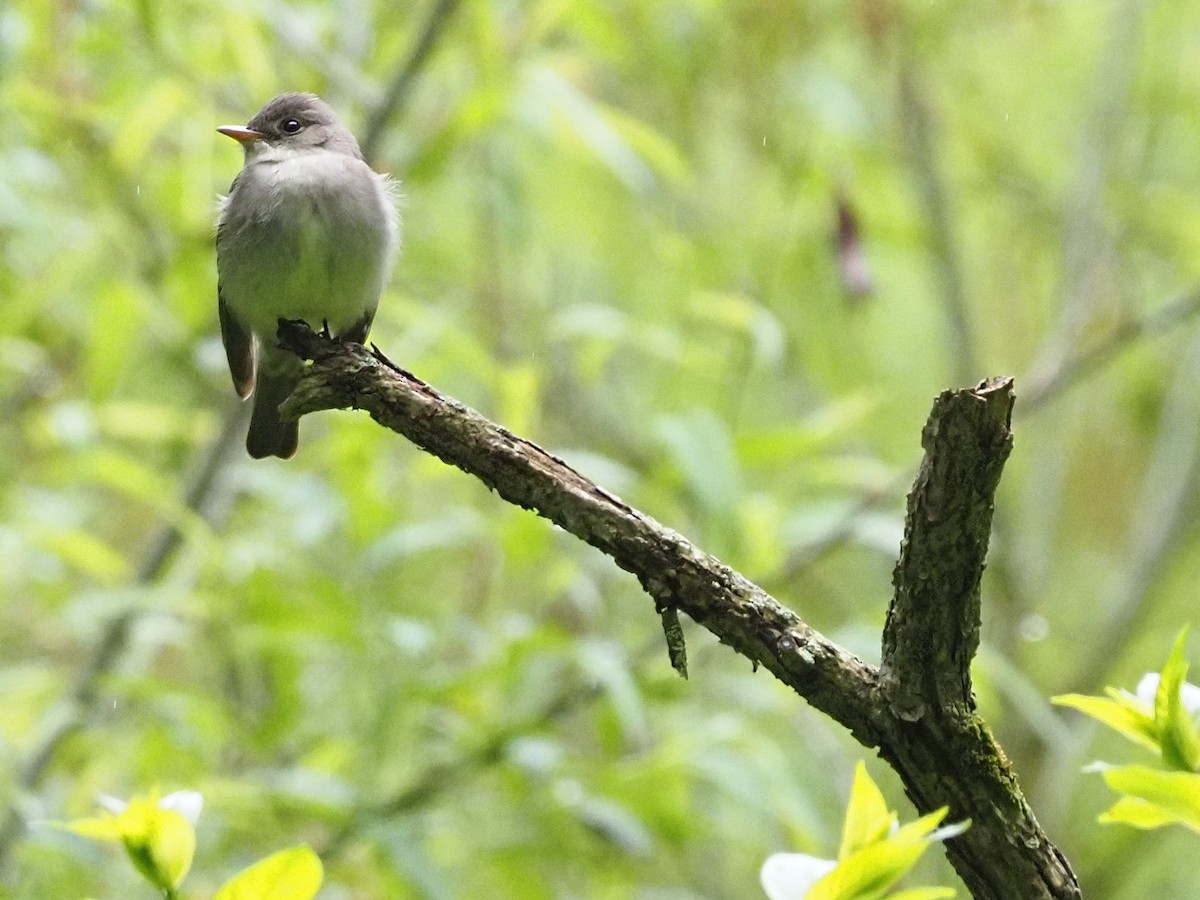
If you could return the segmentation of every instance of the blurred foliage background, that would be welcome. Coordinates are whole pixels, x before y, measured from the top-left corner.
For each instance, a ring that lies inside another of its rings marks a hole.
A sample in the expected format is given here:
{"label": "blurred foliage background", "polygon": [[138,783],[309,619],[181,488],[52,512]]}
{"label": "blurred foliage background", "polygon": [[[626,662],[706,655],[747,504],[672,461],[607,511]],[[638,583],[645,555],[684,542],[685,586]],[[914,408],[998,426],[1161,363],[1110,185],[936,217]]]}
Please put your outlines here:
{"label": "blurred foliage background", "polygon": [[[192,896],[203,897],[242,864],[303,839],[326,860],[326,897],[753,897],[761,860],[777,849],[832,855],[854,763],[863,756],[908,819],[896,778],[837,728],[704,633],[690,629],[691,682],[670,671],[650,600],[605,558],[351,412],[308,417],[294,461],[251,462],[216,332],[214,202],[241,166],[241,151],[213,128],[246,119],[282,89],[320,92],[360,136],[373,164],[403,180],[405,248],[371,336],[393,360],[555,453],[755,580],[836,640],[875,661],[922,424],[936,392],[1000,373],[1017,377],[1016,449],[1002,482],[984,595],[985,639],[976,668],[981,707],[1007,750],[1038,815],[1094,897],[1196,896],[1195,837],[1097,826],[1109,794],[1081,765],[1128,750],[1045,697],[1123,684],[1158,666],[1196,603],[1200,386],[1200,10],[1185,2],[1005,3],[749,0],[382,2],[16,0],[0,7],[0,757],[0,849],[5,897],[134,896],[134,877],[119,854],[38,824],[90,813],[96,795],[191,788],[206,796]],[[944,860],[930,859],[918,879],[955,882]]]}

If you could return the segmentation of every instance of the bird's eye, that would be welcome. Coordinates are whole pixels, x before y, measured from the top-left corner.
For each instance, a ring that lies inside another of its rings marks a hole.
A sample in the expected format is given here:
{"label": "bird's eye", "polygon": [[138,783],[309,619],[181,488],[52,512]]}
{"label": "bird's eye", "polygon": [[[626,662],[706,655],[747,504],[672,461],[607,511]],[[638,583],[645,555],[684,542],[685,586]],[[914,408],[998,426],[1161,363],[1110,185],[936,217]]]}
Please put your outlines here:
{"label": "bird's eye", "polygon": [[289,118],[282,122],[281,127],[284,132],[288,134],[295,134],[301,130],[301,124],[296,118]]}

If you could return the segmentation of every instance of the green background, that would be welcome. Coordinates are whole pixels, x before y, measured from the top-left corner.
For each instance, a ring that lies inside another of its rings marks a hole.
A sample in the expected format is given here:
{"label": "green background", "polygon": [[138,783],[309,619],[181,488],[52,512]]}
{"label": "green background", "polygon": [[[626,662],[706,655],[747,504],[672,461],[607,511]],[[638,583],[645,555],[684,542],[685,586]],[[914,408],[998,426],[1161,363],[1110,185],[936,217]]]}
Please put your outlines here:
{"label": "green background", "polygon": [[[318,91],[361,137],[433,16],[433,46],[369,146],[372,164],[402,180],[405,245],[371,337],[396,362],[577,468],[767,588],[831,638],[875,661],[921,428],[936,392],[1000,373],[1016,377],[1015,450],[1002,481],[984,591],[984,641],[975,669],[979,699],[1041,821],[1094,897],[1195,896],[1196,836],[1096,825],[1111,798],[1088,761],[1142,761],[1141,752],[1047,702],[1049,694],[1127,686],[1158,665],[1196,605],[1200,423],[1200,10],[1188,3],[712,0],[491,2],[433,3],[17,0],[0,8],[0,799],[33,827],[0,840],[2,891],[13,897],[149,896],[118,852],[38,824],[92,813],[95,795],[195,788],[206,796],[189,896],[204,897],[243,864],[306,840],[327,864],[326,898],[759,897],[758,866],[778,849],[833,855],[853,766],[863,756],[904,819],[914,816],[893,775],[833,724],[703,632],[690,627],[691,682],[670,671],[651,600],[606,558],[350,411],[305,419],[298,457],[288,462],[248,460],[217,332],[212,219],[242,154],[213,128],[244,121],[280,90]],[[857,222],[874,290],[850,291],[835,238],[839,203]],[[111,660],[85,674],[114,617],[130,625]],[[957,882],[934,852],[909,882]],[[171,528],[183,537],[161,565],[155,550]],[[212,471],[198,503],[187,492],[207,461]]]}

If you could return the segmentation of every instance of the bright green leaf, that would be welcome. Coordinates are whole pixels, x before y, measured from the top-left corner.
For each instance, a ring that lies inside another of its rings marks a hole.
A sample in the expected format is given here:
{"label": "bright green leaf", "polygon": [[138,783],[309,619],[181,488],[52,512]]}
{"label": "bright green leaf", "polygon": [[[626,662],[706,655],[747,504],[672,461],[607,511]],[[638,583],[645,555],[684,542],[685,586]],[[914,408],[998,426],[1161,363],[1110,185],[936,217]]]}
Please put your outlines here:
{"label": "bright green leaf", "polygon": [[96,536],[75,528],[55,528],[43,525],[30,530],[33,542],[56,555],[59,559],[89,576],[104,586],[113,586],[128,580],[132,570],[130,563],[118,550]]}
{"label": "bright green leaf", "polygon": [[1050,699],[1054,704],[1076,709],[1117,731],[1132,741],[1157,753],[1161,752],[1154,717],[1134,698],[1129,695],[1109,688],[1109,698],[1076,694],[1059,695]]}
{"label": "bright green leaf", "polygon": [[903,841],[885,840],[868,846],[839,861],[837,867],[814,885],[806,900],[872,900],[883,896],[904,874],[908,872],[930,844],[922,841]]}
{"label": "bright green leaf", "polygon": [[59,828],[90,839],[104,841],[119,841],[122,836],[115,816],[99,816],[75,820],[68,822],[50,822],[51,827]]}
{"label": "bright green leaf", "polygon": [[63,823],[57,826],[82,836],[97,840],[120,842],[125,848],[133,864],[144,877],[160,889],[175,889],[181,884],[190,868],[197,840],[192,824],[179,811],[161,803],[156,794],[146,796],[133,798],[120,812]]}
{"label": "bright green leaf", "polygon": [[1200,734],[1190,713],[1182,704],[1182,692],[1188,669],[1188,662],[1185,655],[1187,631],[1186,626],[1180,633],[1162,670],[1155,698],[1155,718],[1164,763],[1172,768],[1192,772],[1200,765]]}
{"label": "bright green leaf", "polygon": [[[1109,787],[1117,792],[1153,805],[1161,811],[1161,815],[1200,832],[1200,775],[1188,772],[1166,772],[1143,766],[1132,765],[1106,769],[1101,773]],[[1127,805],[1119,809],[1113,808],[1107,815],[1133,815],[1138,821],[1129,821],[1129,825],[1153,820],[1155,814],[1146,810],[1135,810]],[[1137,827],[1147,827],[1142,823]]]}
{"label": "bright green leaf", "polygon": [[838,860],[845,859],[863,847],[886,838],[896,821],[896,816],[888,810],[886,802],[878,787],[867,772],[864,762],[860,761],[856,767],[855,774],[844,822],[841,844],[838,854]]}
{"label": "bright green leaf", "polygon": [[221,887],[213,900],[310,900],[320,888],[323,880],[323,869],[319,858],[307,845],[301,845],[272,854],[239,873]]}
{"label": "bright green leaf", "polygon": [[1179,823],[1178,818],[1159,806],[1137,798],[1128,796],[1121,798],[1107,811],[1098,817],[1098,821],[1104,824],[1124,824],[1143,829],[1151,829]]}
{"label": "bright green leaf", "polygon": [[122,843],[134,864],[147,879],[160,888],[176,888],[181,884],[190,868],[196,845],[195,833],[190,823],[178,812],[163,809],[150,799],[135,798],[124,813],[119,816]]}
{"label": "bright green leaf", "polygon": [[915,841],[927,839],[948,813],[948,807],[942,807],[898,828],[891,839],[897,841],[903,841],[910,840]]}

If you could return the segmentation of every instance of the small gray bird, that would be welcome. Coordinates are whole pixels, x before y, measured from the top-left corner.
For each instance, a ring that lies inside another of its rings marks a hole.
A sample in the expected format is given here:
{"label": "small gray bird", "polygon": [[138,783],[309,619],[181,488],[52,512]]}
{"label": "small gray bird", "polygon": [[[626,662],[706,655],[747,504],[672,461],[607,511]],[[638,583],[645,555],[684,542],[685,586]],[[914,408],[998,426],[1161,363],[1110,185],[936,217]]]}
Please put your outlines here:
{"label": "small gray bird", "polygon": [[275,345],[278,319],[302,319],[315,329],[327,326],[331,334],[360,343],[366,338],[398,244],[399,228],[392,181],[368,167],[355,139],[320,98],[308,93],[285,93],[272,100],[244,126],[223,126],[216,130],[243,144],[244,165],[221,204],[217,231],[218,307],[222,337],[235,388],[241,398],[255,395],[246,445],[251,457],[292,457],[298,444],[298,422],[282,422],[277,409],[297,385],[303,366],[299,358]]}

